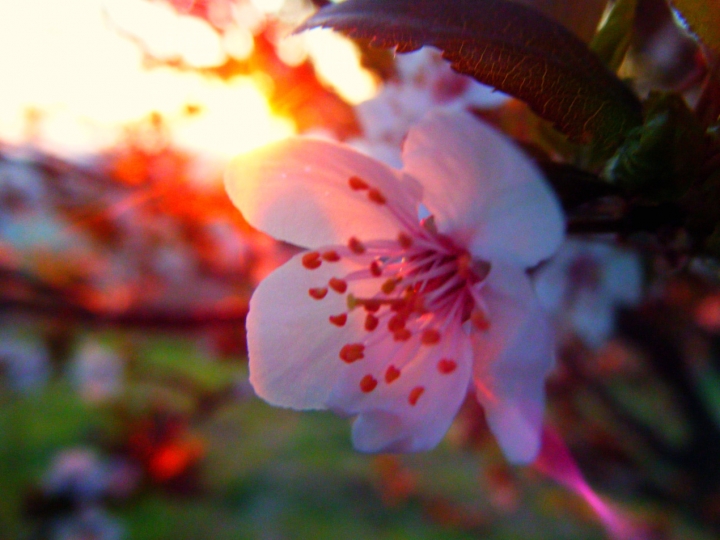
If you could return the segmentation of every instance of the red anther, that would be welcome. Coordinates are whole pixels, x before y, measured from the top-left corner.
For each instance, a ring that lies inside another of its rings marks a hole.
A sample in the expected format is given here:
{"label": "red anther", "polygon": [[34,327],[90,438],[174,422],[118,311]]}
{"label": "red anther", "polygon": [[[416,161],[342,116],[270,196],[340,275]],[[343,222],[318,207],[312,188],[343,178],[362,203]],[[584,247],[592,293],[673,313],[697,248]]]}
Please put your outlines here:
{"label": "red anther", "polygon": [[367,393],[371,392],[377,387],[378,382],[372,375],[368,374],[361,379],[359,386],[362,392]]}
{"label": "red anther", "polygon": [[311,297],[317,300],[321,300],[326,296],[328,292],[328,288],[311,288],[308,292]]}
{"label": "red anther", "polygon": [[329,281],[329,286],[335,291],[341,294],[345,293],[347,289],[347,282],[341,279],[332,277]]}
{"label": "red anther", "polygon": [[369,189],[369,185],[365,181],[360,178],[356,176],[353,176],[349,178],[348,182],[351,189],[356,191],[361,190]]}
{"label": "red anther", "polygon": [[332,250],[324,252],[321,256],[323,260],[330,262],[335,262],[339,261],[341,257],[340,256],[336,251]]}
{"label": "red anther", "polygon": [[442,374],[449,374],[455,371],[457,367],[457,363],[453,360],[444,358],[439,361],[437,365],[438,371]]}
{"label": "red anther", "polygon": [[375,277],[380,277],[382,274],[382,269],[380,265],[379,261],[375,260],[370,265],[370,270],[371,274]]}
{"label": "red anther", "polygon": [[410,298],[411,302],[410,310],[420,314],[428,312],[425,306],[424,298],[420,295],[415,295]]}
{"label": "red anther", "polygon": [[377,204],[382,205],[386,203],[387,201],[384,195],[376,188],[373,188],[368,191],[368,198],[373,202]]}
{"label": "red anther", "polygon": [[439,331],[435,329],[431,328],[423,331],[421,338],[421,342],[426,345],[433,345],[438,343],[441,339],[441,335]]}
{"label": "red anther", "polygon": [[365,324],[364,326],[367,331],[373,331],[379,324],[379,320],[377,317],[370,313],[368,313],[365,320]]}
{"label": "red anther", "polygon": [[311,270],[319,267],[322,263],[319,252],[309,252],[302,256],[302,263],[304,267]]}
{"label": "red anther", "polygon": [[379,310],[381,306],[381,302],[377,300],[370,299],[368,300],[363,300],[362,302],[363,306],[367,312],[371,312],[372,313],[379,311]]}
{"label": "red anther", "polygon": [[479,309],[476,309],[471,312],[470,319],[473,325],[479,330],[485,331],[489,329],[490,325],[490,322],[485,315],[483,311]]}
{"label": "red anther", "polygon": [[366,250],[365,246],[355,237],[351,237],[348,242],[348,246],[351,251],[356,254],[363,254]]}
{"label": "red anther", "polygon": [[395,289],[398,283],[398,279],[394,278],[390,278],[383,283],[381,287],[382,292],[388,295],[390,295]]}
{"label": "red anther", "polygon": [[390,307],[391,311],[398,312],[406,311],[407,306],[408,308],[408,304],[405,300],[399,299],[398,299],[391,302]]}
{"label": "red anther", "polygon": [[472,275],[470,267],[472,263],[472,259],[469,253],[465,252],[457,256],[457,272],[460,277],[464,279],[469,279]]}
{"label": "red anther", "polygon": [[412,237],[406,233],[402,232],[401,231],[398,235],[398,241],[402,249],[408,249],[412,246],[413,242]]}
{"label": "red anther", "polygon": [[342,314],[331,316],[329,317],[329,321],[333,324],[339,327],[341,327],[345,325],[347,321],[347,314],[343,313]]}
{"label": "red anther", "polygon": [[389,384],[399,378],[401,373],[399,369],[392,365],[390,365],[386,371],[385,376],[385,381]]}
{"label": "red anther", "polygon": [[393,339],[396,341],[405,341],[409,340],[412,336],[412,333],[408,330],[405,328],[403,328],[393,333]]}
{"label": "red anther", "polygon": [[472,283],[477,283],[484,280],[489,275],[491,268],[490,262],[482,261],[474,261],[469,253],[466,252],[457,257],[458,274],[461,278],[469,280]]}
{"label": "red anther", "polygon": [[437,225],[436,227],[434,216],[429,216],[421,221],[421,226],[433,234],[437,234],[438,232]]}
{"label": "red anther", "polygon": [[340,359],[341,359],[347,363],[352,363],[361,359],[364,358],[364,345],[359,343],[351,343],[343,346],[339,354]]}
{"label": "red anther", "polygon": [[417,386],[411,390],[408,397],[408,401],[411,406],[415,406],[417,403],[420,397],[424,392],[425,388],[421,386]]}
{"label": "red anther", "polygon": [[388,324],[388,330],[394,333],[405,328],[406,318],[400,315],[396,315],[389,319]]}

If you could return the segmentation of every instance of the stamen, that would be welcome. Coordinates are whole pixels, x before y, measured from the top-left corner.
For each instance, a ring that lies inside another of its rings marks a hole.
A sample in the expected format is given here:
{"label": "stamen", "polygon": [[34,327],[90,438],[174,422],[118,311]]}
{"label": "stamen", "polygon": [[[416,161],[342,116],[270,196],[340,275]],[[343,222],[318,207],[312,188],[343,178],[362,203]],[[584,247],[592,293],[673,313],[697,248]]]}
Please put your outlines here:
{"label": "stamen", "polygon": [[398,235],[398,241],[401,247],[402,248],[407,250],[408,249],[412,246],[413,242],[412,237],[406,233],[402,232],[401,231]]}
{"label": "stamen", "polygon": [[368,331],[372,331],[377,327],[379,323],[379,319],[377,317],[370,313],[368,313],[365,320],[365,329]]}
{"label": "stamen", "polygon": [[336,251],[332,250],[328,251],[327,251],[322,254],[322,259],[329,262],[336,262],[340,260],[340,256]]}
{"label": "stamen", "polygon": [[370,270],[371,274],[375,277],[380,277],[382,274],[382,269],[380,265],[379,261],[375,260],[370,265]]}
{"label": "stamen", "polygon": [[490,328],[490,322],[483,311],[480,309],[475,309],[471,312],[470,319],[472,323],[478,330],[485,331]]}
{"label": "stamen", "polygon": [[440,360],[437,365],[438,371],[442,374],[449,374],[455,371],[457,367],[457,363],[450,359],[445,359]]}
{"label": "stamen", "polygon": [[326,296],[328,292],[328,288],[311,288],[308,292],[311,297],[317,300],[321,300]]}
{"label": "stamen", "polygon": [[368,198],[373,202],[380,205],[384,205],[387,201],[384,195],[376,188],[373,188],[368,191]]}
{"label": "stamen", "polygon": [[341,359],[347,363],[352,363],[363,358],[364,358],[364,345],[360,343],[351,343],[343,346],[339,354],[340,359]]}
{"label": "stamen", "polygon": [[408,401],[411,406],[415,406],[417,403],[420,397],[424,392],[425,388],[421,386],[417,386],[411,390],[408,397]]}
{"label": "stamen", "polygon": [[438,230],[435,221],[434,216],[429,216],[421,221],[421,226],[429,232],[434,235],[438,233]]}
{"label": "stamen", "polygon": [[318,268],[322,263],[320,259],[320,254],[317,252],[309,252],[302,256],[302,263],[304,267],[310,270]]}
{"label": "stamen", "polygon": [[386,371],[385,375],[385,379],[386,383],[390,384],[391,383],[400,377],[401,372],[396,366],[390,365]]}
{"label": "stamen", "polygon": [[378,300],[369,299],[367,300],[362,300],[356,299],[358,304],[362,304],[366,311],[373,313],[379,311],[382,303]]}
{"label": "stamen", "polygon": [[404,329],[406,322],[406,318],[398,314],[392,317],[388,322],[388,330],[394,333]]}
{"label": "stamen", "polygon": [[397,299],[391,303],[390,307],[391,311],[397,312],[406,311],[412,311],[412,309],[408,309],[409,307],[409,302],[405,300],[401,299]]}
{"label": "stamen", "polygon": [[359,255],[365,253],[366,249],[364,245],[355,237],[351,237],[348,242],[348,246],[350,250],[354,253]]}
{"label": "stamen", "polygon": [[436,329],[431,328],[423,331],[421,338],[421,342],[426,345],[432,345],[436,344],[441,340],[441,336],[440,332]]}
{"label": "stamen", "polygon": [[347,289],[347,282],[341,279],[333,277],[329,281],[329,287],[335,291],[341,294],[345,293]]}
{"label": "stamen", "polygon": [[393,339],[396,341],[407,341],[412,337],[412,333],[408,330],[406,328],[402,328],[402,329],[395,331],[393,335]]}
{"label": "stamen", "polygon": [[375,389],[378,383],[378,382],[372,375],[368,374],[361,379],[359,386],[362,392],[368,393]]}
{"label": "stamen", "polygon": [[474,261],[469,253],[465,252],[457,258],[457,272],[460,277],[468,280],[472,283],[477,283],[484,280],[489,275],[491,268],[490,262],[482,261]]}
{"label": "stamen", "polygon": [[348,182],[351,189],[356,191],[368,189],[369,185],[365,181],[360,178],[356,176],[353,176],[349,178]]}
{"label": "stamen", "polygon": [[339,327],[341,327],[345,325],[347,321],[347,314],[344,313],[332,316],[329,317],[330,322],[335,325]]}
{"label": "stamen", "polygon": [[383,283],[381,287],[382,292],[389,295],[395,290],[396,286],[399,282],[399,278],[390,278]]}

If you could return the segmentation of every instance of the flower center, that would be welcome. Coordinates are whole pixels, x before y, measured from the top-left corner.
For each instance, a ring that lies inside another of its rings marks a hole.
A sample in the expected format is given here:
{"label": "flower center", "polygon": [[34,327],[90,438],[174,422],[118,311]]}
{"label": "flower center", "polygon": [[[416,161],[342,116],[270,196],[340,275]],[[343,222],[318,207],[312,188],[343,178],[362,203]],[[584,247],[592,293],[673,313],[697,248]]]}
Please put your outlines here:
{"label": "flower center", "polygon": [[[353,176],[348,183],[352,190],[366,193],[371,202],[385,206],[397,217],[402,229],[395,240],[376,240],[363,242],[352,236],[346,246],[333,246],[323,250],[305,253],[301,263],[310,272],[324,264],[347,260],[360,268],[341,277],[333,277],[324,285],[309,289],[308,295],[315,300],[322,301],[330,291],[346,296],[347,311],[329,316],[329,324],[344,328],[351,316],[361,315],[364,331],[356,342],[344,344],[338,354],[340,360],[348,364],[361,361],[373,346],[396,352],[388,356],[388,365],[383,374],[367,374],[358,382],[362,392],[369,393],[375,390],[380,376],[389,385],[400,377],[402,369],[414,358],[421,347],[437,347],[438,352],[435,356],[437,373],[450,376],[458,365],[452,357],[455,351],[453,334],[464,331],[468,320],[475,329],[486,330],[489,326],[488,311],[480,293],[490,270],[490,263],[473,260],[469,252],[455,244],[452,239],[437,232],[432,217],[421,222],[401,211],[402,207],[363,180]],[[418,385],[408,394],[408,403],[414,407],[424,392],[424,387]]]}

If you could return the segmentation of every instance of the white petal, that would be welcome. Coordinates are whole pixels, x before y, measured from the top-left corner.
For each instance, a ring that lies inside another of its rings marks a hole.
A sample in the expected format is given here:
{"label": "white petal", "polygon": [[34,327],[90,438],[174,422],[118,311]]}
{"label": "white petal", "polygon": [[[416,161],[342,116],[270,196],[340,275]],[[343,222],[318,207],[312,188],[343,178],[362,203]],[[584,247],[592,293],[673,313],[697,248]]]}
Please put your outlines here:
{"label": "white petal", "polygon": [[538,169],[503,135],[466,113],[435,112],[428,115],[409,132],[403,151],[404,171],[418,180],[425,188],[423,201],[436,217],[436,222],[440,231],[451,236],[470,250],[477,257],[487,260],[503,260],[529,267],[552,254],[559,246],[563,238],[564,220],[558,201]]}
{"label": "white petal", "polygon": [[483,109],[499,108],[512,98],[510,96],[494,89],[493,87],[482,84],[472,81],[468,88],[467,92],[462,97],[464,102],[468,105]]}
{"label": "white petal", "polygon": [[339,328],[329,323],[328,316],[342,313],[347,309],[345,297],[330,290],[322,301],[311,298],[308,292],[310,288],[323,287],[331,277],[342,277],[349,270],[342,262],[330,263],[325,262],[316,270],[308,270],[301,265],[301,253],[276,270],[263,280],[252,296],[247,322],[250,380],[257,394],[271,404],[301,409],[323,408],[343,364],[337,355],[344,344],[357,341],[362,321],[350,316],[345,327]]}
{"label": "white petal", "polygon": [[347,141],[348,144],[365,154],[381,161],[393,167],[402,168],[402,163],[400,145],[395,146],[387,143],[374,141],[368,138],[358,138]]}
{"label": "white petal", "polygon": [[554,336],[548,315],[543,311],[534,296],[527,278],[523,273],[510,268],[492,270],[483,293],[489,309],[490,327],[488,331],[472,333],[475,361],[474,377],[478,398],[484,409],[488,423],[509,461],[519,463],[527,463],[533,460],[539,450],[544,408],[544,393],[545,379],[554,362]]}
{"label": "white petal", "polygon": [[251,225],[280,240],[307,247],[346,243],[351,236],[364,240],[379,238],[395,238],[399,230],[397,218],[390,212],[387,204],[379,204],[369,201],[367,190],[353,191],[347,182],[355,175],[375,188],[405,214],[415,217],[419,196],[418,190],[401,185],[397,171],[347,146],[331,142],[298,137],[289,139],[237,157],[231,163],[226,173],[226,187],[231,199]]}
{"label": "white petal", "polygon": [[[373,348],[366,348],[366,358],[346,367],[335,389],[328,404],[335,411],[358,415],[353,427],[353,443],[358,450],[368,452],[412,452],[433,449],[446,433],[467,393],[472,369],[472,351],[469,338],[459,330],[452,336],[444,336],[445,343],[432,346],[420,345],[418,339],[414,338],[404,343],[405,350],[416,350],[410,363],[402,366],[406,353],[394,351],[392,339]],[[368,374],[378,380],[375,389],[367,393],[361,391],[359,383]],[[456,362],[457,368],[450,373],[441,373],[437,363],[445,357]],[[384,379],[389,364],[400,367],[401,376],[389,383]],[[410,394],[417,388],[423,389],[413,406],[410,402]]]}
{"label": "white petal", "polygon": [[538,300],[543,308],[553,313],[560,313],[564,307],[564,303],[569,287],[567,271],[568,270],[567,259],[564,255],[567,250],[561,249],[555,256],[537,270],[534,275],[532,281]]}

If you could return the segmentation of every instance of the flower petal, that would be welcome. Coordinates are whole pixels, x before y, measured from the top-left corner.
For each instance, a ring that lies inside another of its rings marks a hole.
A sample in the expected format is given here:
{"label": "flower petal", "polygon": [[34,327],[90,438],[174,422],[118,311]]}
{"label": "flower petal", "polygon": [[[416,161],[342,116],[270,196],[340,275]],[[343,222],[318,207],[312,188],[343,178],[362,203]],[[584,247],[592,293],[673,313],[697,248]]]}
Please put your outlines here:
{"label": "flower petal", "polygon": [[252,295],[247,323],[250,379],[257,394],[271,404],[300,409],[324,408],[333,385],[340,375],[343,363],[337,355],[344,343],[356,341],[355,336],[359,335],[362,321],[350,315],[344,327],[338,327],[330,323],[328,317],[342,313],[347,309],[345,298],[330,289],[320,301],[310,296],[309,289],[326,287],[330,278],[346,274],[351,268],[343,261],[322,264],[319,268],[308,270],[302,264],[303,253],[296,256],[265,278]]}
{"label": "flower petal", "polygon": [[[446,433],[467,393],[472,369],[472,350],[469,338],[458,328],[456,332],[443,338],[445,342],[432,346],[422,345],[417,336],[399,345],[390,338],[366,350],[366,358],[346,367],[328,402],[329,407],[339,412],[358,415],[353,427],[353,443],[358,450],[368,452],[413,452],[431,449],[437,445]],[[373,389],[363,391],[363,384],[369,380]],[[387,375],[397,368],[394,375]]]}
{"label": "flower petal", "polygon": [[530,267],[552,254],[559,246],[563,238],[564,222],[559,203],[538,169],[504,136],[466,113],[435,112],[428,115],[409,132],[403,151],[404,171],[419,181],[424,187],[423,201],[435,216],[438,229],[466,246],[476,257],[488,260],[503,260]]}
{"label": "flower petal", "polygon": [[534,296],[527,276],[518,269],[493,267],[483,293],[490,315],[490,328],[485,332],[476,332],[472,335],[475,358],[474,377],[479,401],[483,405],[488,423],[509,461],[523,463],[532,462],[539,449],[545,398],[544,394],[545,378],[553,365],[554,355],[554,336],[548,315],[543,311]]}
{"label": "flower petal", "polygon": [[398,231],[398,218],[389,210],[390,204],[379,204],[369,199],[369,190],[352,190],[349,184],[350,178],[357,177],[376,189],[401,212],[415,219],[420,195],[419,189],[411,183],[403,186],[397,171],[349,147],[331,142],[298,137],[289,139],[237,157],[231,163],[226,173],[225,185],[231,199],[250,224],[278,239],[306,247],[346,243],[349,238],[354,236],[362,240],[381,238],[394,238]]}

